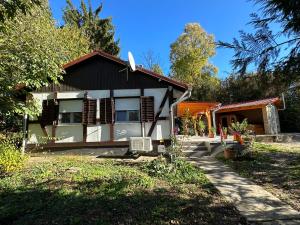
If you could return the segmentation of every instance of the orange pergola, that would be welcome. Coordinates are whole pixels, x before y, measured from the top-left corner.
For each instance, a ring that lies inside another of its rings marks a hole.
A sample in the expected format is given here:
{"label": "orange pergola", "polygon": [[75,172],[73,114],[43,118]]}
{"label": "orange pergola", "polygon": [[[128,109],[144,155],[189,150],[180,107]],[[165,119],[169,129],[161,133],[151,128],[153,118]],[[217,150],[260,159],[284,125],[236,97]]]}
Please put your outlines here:
{"label": "orange pergola", "polygon": [[214,102],[192,102],[188,101],[190,102],[182,102],[178,104],[177,109],[177,116],[179,117],[183,117],[187,111],[194,117],[196,117],[200,115],[205,115],[207,119],[208,124],[208,128],[210,131],[212,122],[211,114],[211,110],[215,109],[219,104],[220,103]]}

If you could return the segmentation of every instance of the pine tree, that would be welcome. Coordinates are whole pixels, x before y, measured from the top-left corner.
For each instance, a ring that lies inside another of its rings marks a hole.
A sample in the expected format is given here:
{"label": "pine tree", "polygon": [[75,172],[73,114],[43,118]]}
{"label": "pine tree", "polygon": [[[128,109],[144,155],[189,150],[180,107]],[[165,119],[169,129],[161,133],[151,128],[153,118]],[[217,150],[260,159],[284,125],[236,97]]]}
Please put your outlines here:
{"label": "pine tree", "polygon": [[99,49],[110,54],[114,55],[118,55],[120,51],[119,40],[115,41],[114,37],[115,33],[114,28],[111,17],[102,19],[98,16],[102,10],[102,3],[93,11],[90,0],[89,1],[87,6],[83,0],[81,0],[80,9],[77,9],[73,4],[71,0],[67,0],[67,6],[64,10],[63,18],[66,25],[76,26],[81,29],[84,34],[89,38],[90,42],[90,48],[94,50]]}

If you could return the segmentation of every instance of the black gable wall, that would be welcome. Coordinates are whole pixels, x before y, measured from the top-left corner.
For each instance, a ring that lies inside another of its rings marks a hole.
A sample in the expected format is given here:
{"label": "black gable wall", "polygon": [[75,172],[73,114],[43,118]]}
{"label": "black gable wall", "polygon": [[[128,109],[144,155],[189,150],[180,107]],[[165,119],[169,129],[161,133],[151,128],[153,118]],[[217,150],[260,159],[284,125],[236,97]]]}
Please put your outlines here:
{"label": "black gable wall", "polygon": [[[95,56],[82,62],[67,69],[63,79],[59,85],[55,84],[52,84],[47,87],[44,87],[39,90],[39,92],[68,91],[85,90],[98,90],[121,89],[128,89],[151,88],[162,88],[170,86],[166,81],[159,81],[159,79],[143,73],[139,71],[131,72],[130,70],[128,73],[128,81],[127,77],[125,66],[111,60],[104,58],[100,56]],[[120,70],[124,70],[121,73]]]}

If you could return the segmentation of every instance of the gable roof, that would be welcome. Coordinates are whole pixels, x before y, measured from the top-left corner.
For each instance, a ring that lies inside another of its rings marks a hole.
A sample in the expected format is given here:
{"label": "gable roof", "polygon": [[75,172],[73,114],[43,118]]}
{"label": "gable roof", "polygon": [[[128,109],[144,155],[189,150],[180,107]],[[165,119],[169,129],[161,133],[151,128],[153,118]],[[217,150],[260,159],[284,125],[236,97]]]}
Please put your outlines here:
{"label": "gable roof", "polygon": [[[79,64],[84,61],[89,59],[95,56],[100,56],[113,61],[122,65],[127,66],[128,66],[127,62],[119,58],[99,50],[96,50],[79,58],[72,61],[68,63],[63,66],[64,69],[67,69],[71,67]],[[137,71],[141,72],[146,75],[151,76],[160,80],[162,80],[172,85],[173,86],[179,87],[181,89],[188,89],[188,85],[185,84],[181,82],[177,81],[165,76],[161,75],[149,70],[139,67],[137,67]]]}
{"label": "gable roof", "polygon": [[217,113],[224,112],[226,112],[238,110],[245,110],[251,108],[260,108],[269,104],[280,104],[280,98],[276,97],[272,98],[270,98],[258,100],[244,102],[231,104],[221,106],[218,111]]}

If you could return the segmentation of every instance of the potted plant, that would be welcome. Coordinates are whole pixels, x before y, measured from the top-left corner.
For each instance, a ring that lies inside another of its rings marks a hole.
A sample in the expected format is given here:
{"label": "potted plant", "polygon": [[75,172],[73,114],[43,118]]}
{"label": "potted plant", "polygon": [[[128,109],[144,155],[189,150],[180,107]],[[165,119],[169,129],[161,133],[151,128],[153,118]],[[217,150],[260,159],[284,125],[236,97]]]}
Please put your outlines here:
{"label": "potted plant", "polygon": [[205,135],[205,129],[206,127],[204,121],[200,118],[199,117],[198,124],[199,134],[203,136]]}
{"label": "potted plant", "polygon": [[234,140],[240,142],[238,143],[243,144],[243,141],[242,134],[245,134],[247,131],[248,124],[247,119],[244,119],[241,123],[237,121],[237,122],[231,124],[231,126],[234,132]]}
{"label": "potted plant", "polygon": [[209,138],[214,138],[214,137],[216,130],[214,127],[211,127],[209,131]]}
{"label": "potted plant", "polygon": [[223,127],[222,129],[223,133],[223,138],[226,139],[227,139],[228,130],[227,127]]}
{"label": "potted plant", "polygon": [[224,149],[224,158],[227,159],[234,159],[236,158],[236,154],[235,150],[231,147],[228,147],[226,141],[224,141],[223,137],[221,143]]}

